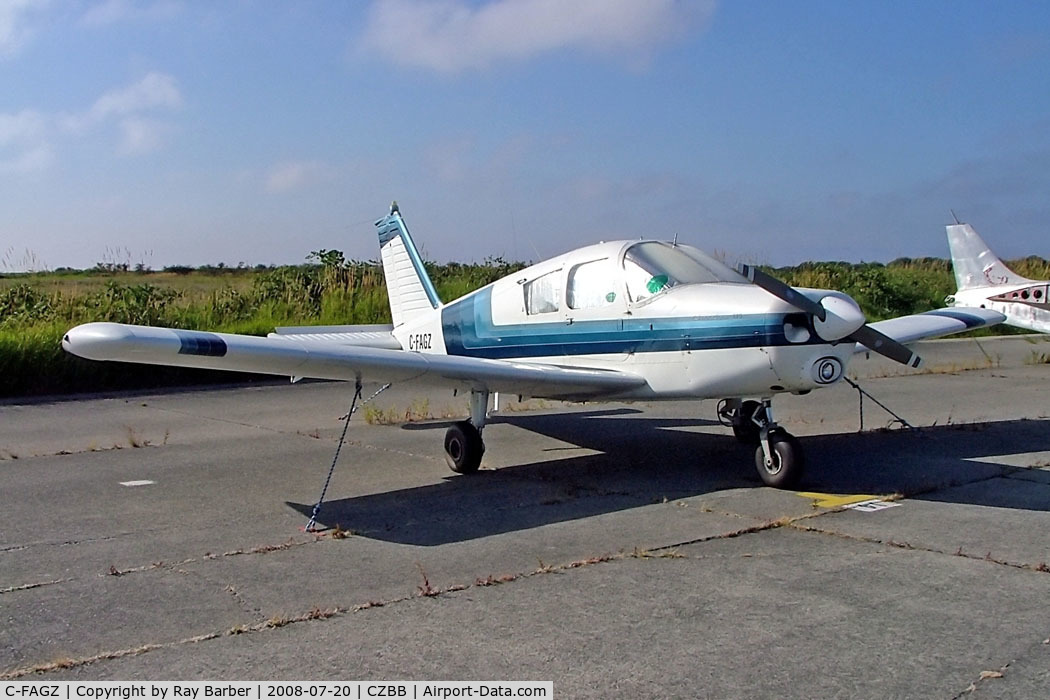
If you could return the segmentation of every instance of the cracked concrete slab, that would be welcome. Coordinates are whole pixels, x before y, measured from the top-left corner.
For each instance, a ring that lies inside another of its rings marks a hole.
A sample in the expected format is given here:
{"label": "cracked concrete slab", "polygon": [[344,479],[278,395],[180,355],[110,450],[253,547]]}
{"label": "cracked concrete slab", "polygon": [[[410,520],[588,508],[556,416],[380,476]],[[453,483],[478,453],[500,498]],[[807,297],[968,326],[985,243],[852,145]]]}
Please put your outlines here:
{"label": "cracked concrete slab", "polygon": [[[856,543],[780,529],[684,547],[679,558],[620,559],[530,576],[497,586],[475,587],[430,598],[413,597],[396,604],[252,634],[176,647],[56,675],[65,678],[149,678],[162,671],[193,679],[223,675],[280,678],[288,676],[378,678],[492,677],[521,680],[554,678],[556,691],[570,697],[644,696],[678,694],[712,697],[765,697],[952,696],[986,668],[996,668],[1016,657],[1049,628],[1040,598],[1050,590],[1050,577],[1021,574],[982,562]],[[730,552],[745,541],[751,556],[733,556]],[[995,591],[972,585],[979,578],[992,585]],[[308,659],[295,650],[311,649]]]}
{"label": "cracked concrete slab", "polygon": [[874,513],[847,511],[831,514],[805,524],[821,531],[883,542],[894,542],[939,552],[987,558],[1035,568],[1044,567],[1050,572],[1050,542],[1045,535],[1050,529],[1050,486],[1007,476],[973,482],[900,501],[901,507]]}
{"label": "cracked concrete slab", "polygon": [[[346,385],[320,383],[0,406],[0,648],[0,676],[43,678],[432,678],[553,679],[558,693],[585,697],[675,695],[735,697],[1046,695],[1045,601],[1050,573],[1038,570],[1050,504],[1044,392],[1050,366],[1025,364],[1026,340],[983,341],[979,356],[972,341],[923,348],[928,362],[952,372],[903,377],[862,362],[863,387],[923,430],[857,432],[857,392],[846,386],[777,401],[778,418],[803,438],[810,468],[799,492],[764,489],[753,469],[753,454],[716,423],[712,403],[569,405],[542,402],[499,413],[486,430],[486,470],[472,478],[449,474],[440,453],[444,420],[464,398],[394,389],[382,396],[383,417],[428,409],[439,418],[409,425],[373,425],[355,417],[320,516],[322,535],[300,532],[328,472],[349,394]],[[840,511],[844,504],[870,495],[900,499],[901,506],[874,513]],[[90,451],[91,441],[129,439],[128,424],[143,447]],[[885,425],[887,413],[865,402],[865,426]],[[135,489],[119,486],[130,479],[155,482]]]}

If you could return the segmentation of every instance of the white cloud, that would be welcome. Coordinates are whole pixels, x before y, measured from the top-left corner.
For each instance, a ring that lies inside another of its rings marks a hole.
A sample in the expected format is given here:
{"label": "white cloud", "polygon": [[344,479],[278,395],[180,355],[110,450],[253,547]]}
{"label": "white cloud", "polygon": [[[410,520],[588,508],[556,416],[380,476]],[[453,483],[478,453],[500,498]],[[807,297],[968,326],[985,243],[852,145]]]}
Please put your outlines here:
{"label": "white cloud", "polygon": [[109,91],[96,100],[86,116],[92,122],[100,122],[111,116],[123,116],[160,108],[176,108],[182,106],[182,97],[173,77],[162,73],[152,72],[139,81],[127,87]]}
{"label": "white cloud", "polygon": [[49,168],[55,158],[52,147],[46,143],[40,143],[7,158],[0,156],[0,174],[26,175],[43,171]]}
{"label": "white cloud", "polygon": [[171,129],[170,125],[161,121],[138,117],[129,117],[121,120],[120,129],[122,136],[119,152],[123,155],[139,155],[158,150],[162,146],[164,138]]}
{"label": "white cloud", "polygon": [[649,56],[657,47],[706,22],[714,12],[715,0],[495,0],[478,5],[461,0],[377,0],[372,8],[361,40],[366,50],[375,52],[400,65],[426,68],[446,73],[486,67],[499,61],[522,60],[544,53],[563,49],[578,48],[605,53],[624,53],[633,58]]}
{"label": "white cloud", "polygon": [[88,138],[100,132],[105,137],[115,131],[120,135],[115,150],[118,155],[135,156],[155,151],[162,147],[165,139],[175,129],[172,123],[155,115],[159,112],[167,112],[182,105],[182,97],[173,77],[159,73],[151,73],[141,80],[129,86],[106,92],[84,111],[72,114],[47,113],[29,109],[14,113],[0,113],[0,175],[30,173],[44,171],[53,164],[63,140],[71,137]]}
{"label": "white cloud", "polygon": [[176,109],[183,105],[183,98],[174,78],[167,74],[151,72],[136,83],[104,93],[86,111],[65,116],[59,121],[66,132],[80,134],[112,124],[117,127],[121,135],[118,153],[122,155],[139,155],[157,150],[162,146],[164,138],[172,129],[171,124],[151,115]]}
{"label": "white cloud", "polygon": [[15,114],[0,114],[0,147],[18,144],[30,140],[40,138],[45,129],[46,119],[41,113],[31,110],[24,110]]}
{"label": "white cloud", "polygon": [[53,149],[47,137],[47,118],[41,113],[29,109],[13,114],[0,114],[0,173],[25,174],[45,170],[53,160]]}
{"label": "white cloud", "polygon": [[29,20],[32,14],[42,9],[48,4],[48,0],[0,0],[0,57],[9,56],[17,52],[28,39],[32,32],[29,26]]}
{"label": "white cloud", "polygon": [[267,175],[265,185],[265,191],[272,193],[283,193],[298,189],[327,178],[330,172],[330,168],[319,161],[299,161],[282,163],[274,166]]}

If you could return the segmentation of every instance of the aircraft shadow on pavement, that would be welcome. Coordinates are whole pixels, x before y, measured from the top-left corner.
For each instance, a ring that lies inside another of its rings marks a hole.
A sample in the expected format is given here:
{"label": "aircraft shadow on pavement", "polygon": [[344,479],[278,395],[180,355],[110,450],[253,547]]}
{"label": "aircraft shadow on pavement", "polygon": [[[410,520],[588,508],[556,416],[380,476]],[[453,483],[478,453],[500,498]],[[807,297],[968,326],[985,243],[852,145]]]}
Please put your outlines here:
{"label": "aircraft shadow on pavement", "polygon": [[[703,420],[654,417],[632,408],[606,411],[501,416],[497,421],[557,439],[598,453],[557,457],[560,451],[540,453],[552,459],[482,471],[472,475],[451,475],[441,483],[325,502],[318,523],[324,527],[340,526],[368,538],[422,546],[433,546],[558,523],[737,488],[758,488],[762,486],[753,462],[754,448],[738,444],[728,430],[720,434],[681,430],[711,423]],[[837,494],[904,494],[914,498],[1009,508],[1050,511],[1050,491],[1037,484],[1011,491],[980,488],[979,482],[1002,475],[1011,469],[986,459],[997,456],[1050,450],[1046,421],[1022,420],[970,425],[801,437],[807,458],[806,475],[797,490]],[[313,504],[287,503],[307,517]],[[1043,484],[1050,484],[1050,473],[1034,472],[1034,479],[1044,475]],[[429,423],[411,429],[438,428],[441,424]]]}

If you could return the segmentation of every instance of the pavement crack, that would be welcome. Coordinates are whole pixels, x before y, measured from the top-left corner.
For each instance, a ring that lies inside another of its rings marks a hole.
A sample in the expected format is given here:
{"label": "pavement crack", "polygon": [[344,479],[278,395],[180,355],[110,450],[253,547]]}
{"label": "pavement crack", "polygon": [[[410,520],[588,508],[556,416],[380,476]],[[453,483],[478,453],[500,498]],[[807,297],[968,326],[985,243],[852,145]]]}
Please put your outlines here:
{"label": "pavement crack", "polygon": [[116,576],[145,572],[160,569],[175,569],[190,564],[238,556],[249,555],[267,554],[316,543],[327,538],[326,533],[316,533],[310,539],[296,540],[292,538],[282,543],[261,545],[247,548],[240,548],[219,553],[206,552],[202,557],[191,557],[172,562],[156,561],[149,564],[120,569],[112,565],[106,574]]}
{"label": "pavement crack", "polygon": [[256,623],[240,625],[221,631],[214,631],[167,642],[152,643],[75,658],[66,658],[0,672],[0,681],[8,681],[59,670],[64,670],[147,653],[236,635],[264,633],[299,623],[343,617],[372,609],[405,603],[422,598],[439,598],[470,589],[516,582],[542,575],[555,574],[611,562],[631,560],[683,559],[688,557],[666,547],[659,550],[636,549],[629,552],[598,555],[558,565],[549,565],[539,562],[539,567],[534,570],[475,579],[474,583],[432,587],[424,576],[424,586],[418,586],[415,592],[391,599],[369,601],[357,604],[323,609],[316,607],[297,615],[275,615]]}
{"label": "pavement crack", "polygon": [[198,581],[208,586],[221,587],[224,593],[228,594],[235,602],[243,613],[260,619],[263,615],[260,607],[249,603],[237,587],[232,583],[226,583],[212,579],[202,571],[183,568],[178,565],[169,569],[173,572]]}
{"label": "pavement crack", "polygon": [[166,528],[153,528],[149,529],[131,532],[125,532],[102,536],[79,539],[58,540],[33,542],[16,545],[12,545],[0,548],[0,554],[26,550],[39,547],[59,547],[76,546],[90,543],[105,542],[140,535],[161,532]]}
{"label": "pavement crack", "polygon": [[234,425],[282,435],[297,435],[301,437],[307,437],[304,435],[295,431],[284,430],[258,424],[213,416],[202,415],[198,413],[174,408],[154,406],[150,405],[149,408],[155,411],[170,413],[182,416],[187,416],[198,420],[211,421],[230,425]]}
{"label": "pavement crack", "polygon": [[954,556],[976,561],[983,561],[1010,568],[1045,573],[1050,573],[1050,566],[1045,562],[1034,564],[1023,562],[1016,562],[996,557],[989,551],[982,555],[964,551],[961,546],[954,552],[946,551],[933,547],[890,539],[847,533],[801,524],[791,521],[788,526],[800,531],[829,536],[854,541],[876,544],[899,549],[919,551],[947,556]]}
{"label": "pavement crack", "polygon": [[6,587],[7,588],[0,588],[0,595],[13,592],[20,591],[29,590],[46,586],[55,585],[73,580],[70,578],[62,578],[60,579],[56,579]]}
{"label": "pavement crack", "polygon": [[981,671],[976,679],[970,683],[967,688],[953,697],[952,700],[959,700],[976,692],[979,685],[993,679],[1002,679],[1012,662],[1008,662],[996,670],[985,670]]}

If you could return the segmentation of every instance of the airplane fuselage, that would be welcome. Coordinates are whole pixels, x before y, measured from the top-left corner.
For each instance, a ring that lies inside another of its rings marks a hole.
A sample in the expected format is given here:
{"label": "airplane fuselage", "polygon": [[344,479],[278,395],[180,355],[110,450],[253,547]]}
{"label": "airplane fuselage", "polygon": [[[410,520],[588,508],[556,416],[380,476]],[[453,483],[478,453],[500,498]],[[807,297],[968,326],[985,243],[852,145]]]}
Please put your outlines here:
{"label": "airplane fuselage", "polygon": [[[604,243],[530,267],[450,303],[394,331],[403,348],[409,351],[621,371],[644,377],[646,383],[623,394],[620,398],[647,399],[717,398],[771,395],[784,392],[802,393],[839,381],[853,353],[854,343],[829,344],[817,337],[806,314],[745,281],[714,281],[678,285],[648,293],[644,287],[632,287],[624,272],[623,253],[637,241]],[[832,291],[808,290],[816,298],[845,295]],[[591,263],[602,267],[584,278],[578,271]]]}
{"label": "airplane fuselage", "polygon": [[1048,282],[1031,281],[1022,285],[1004,285],[957,291],[953,296],[955,306],[986,308],[1003,313],[1007,318],[1005,324],[1042,333],[1050,333],[1050,304],[1047,297],[1048,291]]}

